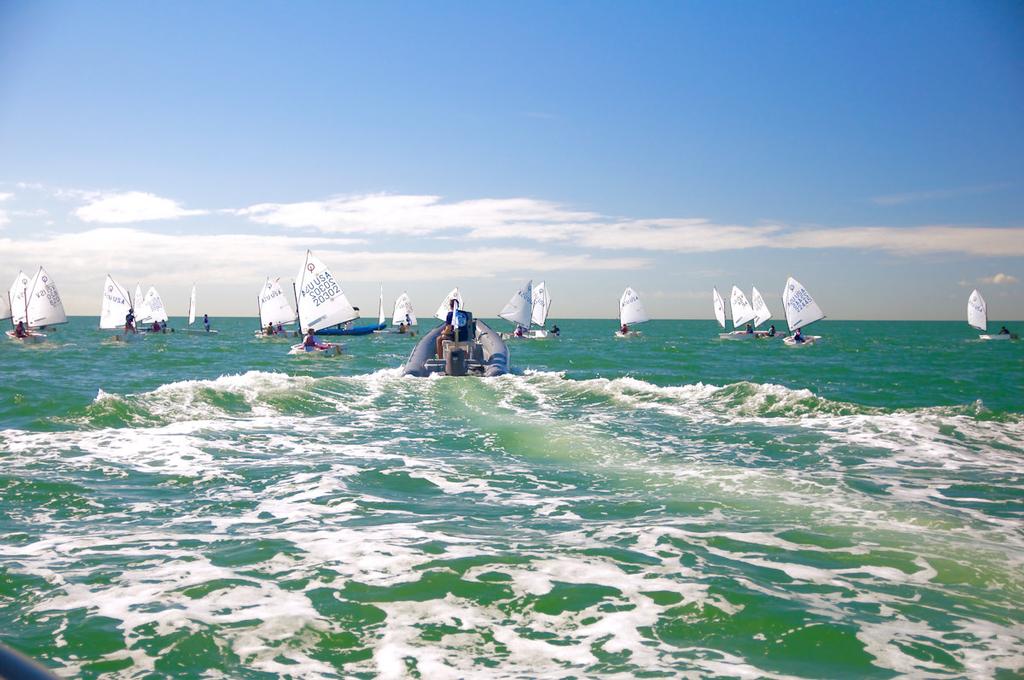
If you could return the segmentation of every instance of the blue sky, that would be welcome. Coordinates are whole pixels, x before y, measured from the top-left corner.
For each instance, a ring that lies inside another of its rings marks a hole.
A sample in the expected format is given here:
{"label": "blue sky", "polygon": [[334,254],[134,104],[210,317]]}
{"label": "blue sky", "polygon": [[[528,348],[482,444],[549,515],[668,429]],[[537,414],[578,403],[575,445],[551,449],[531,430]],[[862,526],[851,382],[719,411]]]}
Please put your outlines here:
{"label": "blue sky", "polygon": [[1007,2],[299,3],[0,2],[0,279],[43,263],[56,279],[71,313],[97,313],[103,276],[155,284],[172,304],[197,280],[202,304],[215,314],[248,314],[264,275],[292,277],[307,246],[336,269],[354,303],[369,307],[381,280],[389,299],[408,289],[418,310],[428,311],[456,284],[478,315],[494,315],[524,279],[546,279],[555,300],[551,316],[612,316],[623,287],[634,286],[657,317],[711,317],[710,288],[757,285],[773,304],[788,274],[805,283],[831,318],[961,318],[971,287],[983,289],[994,318],[1024,318],[1024,78],[1024,4]]}

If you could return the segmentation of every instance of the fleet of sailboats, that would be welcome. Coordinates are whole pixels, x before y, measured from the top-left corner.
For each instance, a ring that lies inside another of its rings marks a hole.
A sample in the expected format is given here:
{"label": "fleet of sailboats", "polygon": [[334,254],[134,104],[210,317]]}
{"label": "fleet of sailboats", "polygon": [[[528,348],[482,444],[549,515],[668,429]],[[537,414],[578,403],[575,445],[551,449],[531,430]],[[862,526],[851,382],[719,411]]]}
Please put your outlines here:
{"label": "fleet of sailboats", "polygon": [[[267,278],[258,295],[259,337],[266,337],[291,324],[323,334],[370,334],[387,328],[382,285],[379,290],[377,324],[356,328],[341,328],[359,317],[358,309],[352,306],[331,270],[309,250],[293,286],[296,305],[294,312],[279,278]],[[4,297],[0,298],[0,321],[9,319],[13,329],[6,333],[9,337],[26,342],[40,342],[47,337],[43,329],[68,322],[55,282],[41,266],[32,278],[20,271]],[[99,324],[103,331],[127,331],[127,319],[131,313],[142,331],[151,323],[155,327],[168,322],[167,310],[156,288],[151,285],[143,296],[141,283],[136,285],[134,297],[108,273],[103,288]],[[497,316],[513,323],[515,330],[504,337],[547,338],[551,334],[545,327],[552,301],[546,282],[528,281],[516,291]],[[788,277],[781,295],[789,335],[783,340],[787,346],[810,345],[821,339],[820,335],[805,335],[803,330],[826,316],[806,287],[793,277]],[[758,328],[772,319],[772,313],[756,285],[751,288],[750,298],[736,284],[731,287],[729,304],[733,330],[718,334],[723,339],[775,337],[774,324],[768,332]],[[619,299],[619,319],[621,326],[614,337],[637,337],[641,332],[631,327],[650,320],[638,293],[628,286]],[[980,332],[979,340],[1006,340],[1019,338],[1004,328],[998,333],[988,334],[987,304],[979,290],[973,290],[967,301],[967,323]],[[391,325],[408,329],[419,324],[407,291],[395,299]],[[185,333],[218,333],[214,330],[191,329],[196,320],[196,284],[191,285]],[[716,286],[712,289],[713,316],[723,331],[726,327],[726,305]],[[453,300],[462,308],[462,292],[456,286],[445,297],[433,316],[444,321]],[[141,336],[130,331],[113,335],[116,340],[139,340]],[[306,348],[300,344],[292,349],[305,352]]]}

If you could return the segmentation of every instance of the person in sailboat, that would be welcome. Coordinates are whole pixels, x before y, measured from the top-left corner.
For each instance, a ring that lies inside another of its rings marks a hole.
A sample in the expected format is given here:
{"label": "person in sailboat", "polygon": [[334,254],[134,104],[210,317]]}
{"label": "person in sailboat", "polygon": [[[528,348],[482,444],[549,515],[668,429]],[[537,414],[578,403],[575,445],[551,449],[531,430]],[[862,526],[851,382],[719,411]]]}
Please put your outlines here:
{"label": "person in sailboat", "polygon": [[748,322],[746,325],[745,329],[745,333],[748,334],[753,334],[754,332],[752,324]]}
{"label": "person in sailboat", "polygon": [[560,335],[560,330],[557,324],[553,324],[551,330],[548,332],[553,335]]}
{"label": "person in sailboat", "polygon": [[795,343],[804,343],[805,339],[800,328],[796,328],[793,338]]}
{"label": "person in sailboat", "polygon": [[776,335],[776,329],[773,323],[769,328],[767,332],[767,336],[770,337],[775,337]]}
{"label": "person in sailboat", "polygon": [[398,330],[399,335],[400,334],[406,334],[407,332],[407,327],[405,323],[406,322],[400,322]]}
{"label": "person in sailboat", "polygon": [[134,313],[133,308],[129,308],[129,310],[125,318],[125,331],[128,332],[137,333],[137,330],[135,326],[135,317]]}
{"label": "person in sailboat", "polygon": [[161,330],[162,333],[167,333],[167,324],[166,320],[164,320],[160,322]]}
{"label": "person in sailboat", "polygon": [[1002,335],[1010,335],[1011,333],[1005,325],[1003,325],[997,334]]}
{"label": "person in sailboat", "polygon": [[458,320],[454,317],[457,313],[457,300],[453,298],[450,302],[450,308],[445,318],[445,323],[436,340],[436,354],[437,358],[442,358],[443,352],[443,342],[446,340],[453,340],[455,337],[455,330],[454,323]]}
{"label": "person in sailboat", "polygon": [[153,333],[159,333],[161,330],[160,324],[158,321],[154,321],[152,326],[150,328],[150,332]]}
{"label": "person in sailboat", "polygon": [[210,331],[210,323],[209,318],[207,314],[204,314],[203,318],[203,322],[206,333]]}
{"label": "person in sailboat", "polygon": [[29,337],[25,327],[24,321],[19,320],[14,330],[15,338],[24,338]]}
{"label": "person in sailboat", "polygon": [[325,349],[330,345],[321,343],[316,338],[314,329],[311,327],[307,330],[307,334],[304,339],[303,344],[305,351],[313,351],[317,349]]}
{"label": "person in sailboat", "polygon": [[621,326],[620,331],[619,331],[621,335],[625,335],[629,333],[629,328],[627,324],[623,323]]}
{"label": "person in sailboat", "polygon": [[518,338],[522,338],[524,335],[524,329],[522,325],[518,324],[517,325],[514,331],[514,336]]}

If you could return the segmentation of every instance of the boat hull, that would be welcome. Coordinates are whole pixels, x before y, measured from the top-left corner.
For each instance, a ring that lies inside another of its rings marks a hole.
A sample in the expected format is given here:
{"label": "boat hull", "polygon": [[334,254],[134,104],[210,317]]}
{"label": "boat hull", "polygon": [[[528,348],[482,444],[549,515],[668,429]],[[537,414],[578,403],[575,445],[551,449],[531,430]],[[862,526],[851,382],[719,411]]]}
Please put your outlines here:
{"label": "boat hull", "polygon": [[745,331],[732,331],[734,332],[722,333],[719,334],[719,338],[725,340],[751,340],[756,338],[755,333],[748,333]]}
{"label": "boat hull", "polygon": [[626,333],[622,333],[621,331],[617,331],[613,334],[616,339],[624,339],[637,338],[642,337],[642,331],[629,331]]}
{"label": "boat hull", "polygon": [[792,347],[799,347],[807,345],[812,345],[823,336],[810,335],[806,336],[804,342],[796,342],[792,336],[787,336],[784,340],[784,345]]}
{"label": "boat hull", "polygon": [[[479,320],[474,320],[475,330],[472,339],[468,341],[470,348],[466,376],[493,377],[510,372],[510,355],[507,346],[498,333],[494,332],[487,324]],[[413,349],[408,360],[402,370],[403,374],[418,377],[426,377],[433,374],[445,375],[445,363],[436,358],[436,341],[445,324],[440,324],[422,337]]]}
{"label": "boat hull", "polygon": [[342,345],[331,343],[327,343],[323,346],[319,347],[307,348],[301,343],[292,345],[288,353],[290,355],[315,356],[339,356],[342,352]]}
{"label": "boat hull", "polygon": [[1005,340],[1018,339],[1018,336],[1011,334],[982,334],[978,336],[979,340],[986,341],[996,341]]}
{"label": "boat hull", "polygon": [[316,334],[326,336],[353,336],[368,335],[380,330],[384,330],[387,326],[386,324],[375,324],[370,326],[358,326],[350,328],[329,328],[318,330]]}
{"label": "boat hull", "polygon": [[20,338],[16,336],[15,331],[11,330],[5,332],[8,338],[28,344],[33,344],[45,342],[47,338],[47,334],[30,332],[24,337]]}

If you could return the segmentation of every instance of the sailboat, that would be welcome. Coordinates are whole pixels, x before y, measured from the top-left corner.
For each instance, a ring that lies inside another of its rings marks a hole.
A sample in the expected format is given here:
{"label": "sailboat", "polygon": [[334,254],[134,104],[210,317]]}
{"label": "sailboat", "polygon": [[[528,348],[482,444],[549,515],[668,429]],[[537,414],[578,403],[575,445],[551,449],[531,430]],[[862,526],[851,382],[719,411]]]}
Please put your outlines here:
{"label": "sailboat", "polygon": [[[637,337],[641,335],[641,331],[629,330],[629,325],[646,322],[650,319],[638,295],[631,287],[627,287],[620,299],[619,307],[620,329],[613,334],[618,338]],[[622,332],[624,327],[626,331]]]}
{"label": "sailboat", "polygon": [[[164,324],[168,319],[166,308],[158,292],[151,286],[147,291],[140,304],[136,297],[136,325],[142,331],[159,332],[152,327],[158,324]],[[137,287],[136,292],[137,296],[141,293],[141,288]]]}
{"label": "sailboat", "polygon": [[524,336],[531,323],[533,307],[532,280],[528,280],[512,297],[499,313],[498,316],[515,324],[514,331],[510,333],[501,333],[502,338],[520,338]]}
{"label": "sailboat", "polygon": [[546,321],[549,313],[552,300],[544,281],[534,286],[532,291],[533,303],[531,321],[533,325],[539,326],[539,328],[532,328],[524,334],[524,337],[530,339],[542,339],[559,335],[556,325],[553,331],[548,331],[545,327]]}
{"label": "sailboat", "polygon": [[755,285],[752,289],[751,301],[754,314],[753,324],[755,337],[759,339],[770,338],[776,337],[774,331],[774,325],[767,331],[760,331],[756,328],[771,319],[772,314]]}
{"label": "sailboat", "polygon": [[718,336],[723,339],[737,339],[742,340],[754,338],[753,330],[740,330],[740,327],[745,325],[754,319],[755,313],[743,292],[735,284],[732,288],[730,299],[730,305],[734,330],[727,333],[722,333]]}
{"label": "sailboat", "polygon": [[21,271],[9,292],[9,303],[12,313],[12,323],[16,327],[18,322],[22,322],[25,330],[25,335],[19,338],[15,330],[8,331],[6,336],[25,342],[42,342],[47,338],[46,334],[32,330],[65,323],[67,319],[59,293],[53,280],[43,268],[41,266],[31,280]]}
{"label": "sailboat", "polygon": [[440,305],[435,313],[434,317],[443,321],[446,319],[451,307],[451,300],[456,300],[459,308],[463,308],[464,306],[462,297],[458,287],[451,290]]}
{"label": "sailboat", "polygon": [[[312,329],[317,332],[329,327],[339,325],[358,318],[358,314],[349,302],[333,274],[325,264],[308,250],[303,265],[296,279],[296,296],[299,327],[304,330]],[[303,343],[291,346],[290,354],[313,353],[340,354],[341,345],[329,343],[322,343],[306,348]]]}
{"label": "sailboat", "polygon": [[207,329],[205,320],[202,329],[197,328],[195,329],[191,328],[195,322],[196,318],[196,285],[193,284],[188,305],[187,322],[187,327],[180,332],[192,334],[213,335],[218,334],[217,330]]}
{"label": "sailboat", "polygon": [[136,331],[129,331],[125,328],[127,315],[133,308],[131,299],[126,291],[108,274],[104,285],[99,328],[103,330],[109,330],[122,331],[111,337],[116,342],[130,342],[142,340],[144,336]]}
{"label": "sailboat", "polygon": [[987,304],[979,291],[975,289],[972,292],[968,300],[967,307],[967,321],[970,326],[984,332],[978,336],[979,340],[988,341],[1018,339],[1018,335],[1003,332],[996,334],[987,334]]}
{"label": "sailboat", "polygon": [[723,300],[716,287],[713,287],[713,305],[715,317],[717,322],[723,330],[726,328],[725,317],[725,309]]}
{"label": "sailboat", "polygon": [[[296,316],[280,284],[280,278],[271,280],[268,276],[258,295],[258,303],[260,330],[255,331],[255,336],[259,338],[265,338],[285,336],[291,333],[284,330],[284,326],[294,324],[296,320]],[[266,332],[268,326],[273,329],[271,333]]]}
{"label": "sailboat", "polygon": [[817,340],[821,340],[821,336],[810,336],[802,335],[802,328],[825,317],[823,312],[803,285],[789,276],[782,294],[782,299],[785,311],[788,327],[791,332],[800,331],[802,339],[798,340],[796,334],[786,337],[784,341],[787,346],[796,346],[812,344]]}
{"label": "sailboat", "polygon": [[318,332],[323,335],[346,335],[351,336],[366,335],[386,329],[387,325],[384,311],[382,286],[381,286],[379,298],[378,317],[376,324],[348,327],[344,327],[340,324],[335,327],[324,329]]}
{"label": "sailboat", "polygon": [[400,329],[392,332],[403,333],[411,333],[411,326],[417,326],[418,322],[407,292],[404,292],[396,299],[392,319],[392,326],[396,326]]}

